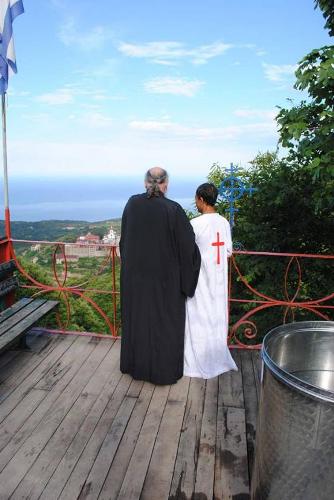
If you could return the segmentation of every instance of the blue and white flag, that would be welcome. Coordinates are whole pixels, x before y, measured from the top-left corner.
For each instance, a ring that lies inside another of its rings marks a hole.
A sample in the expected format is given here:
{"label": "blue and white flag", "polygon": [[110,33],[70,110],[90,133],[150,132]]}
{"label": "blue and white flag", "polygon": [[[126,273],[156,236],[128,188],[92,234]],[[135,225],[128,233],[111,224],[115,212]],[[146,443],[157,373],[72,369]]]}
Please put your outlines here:
{"label": "blue and white flag", "polygon": [[22,0],[0,0],[0,94],[6,93],[8,85],[8,76],[9,70],[16,73],[17,71],[13,35],[12,23],[16,17],[24,12]]}

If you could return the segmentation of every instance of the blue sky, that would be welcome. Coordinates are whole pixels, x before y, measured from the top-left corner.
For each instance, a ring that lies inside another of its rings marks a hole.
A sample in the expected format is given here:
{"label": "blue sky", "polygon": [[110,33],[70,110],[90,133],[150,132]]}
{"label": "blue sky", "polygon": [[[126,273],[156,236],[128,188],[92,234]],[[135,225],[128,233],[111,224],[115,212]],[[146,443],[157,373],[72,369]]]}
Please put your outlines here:
{"label": "blue sky", "polygon": [[286,106],[288,97],[300,101],[301,94],[293,90],[295,64],[312,49],[330,43],[321,12],[315,9],[313,0],[64,0],[24,0],[25,12],[14,21],[14,30],[18,73],[10,79],[8,101],[8,150],[9,176],[121,176],[142,177],[146,169],[154,165],[164,166],[173,177],[205,177],[213,161],[228,165],[233,162],[246,166],[258,152],[276,148],[277,138],[274,118],[278,105]]}

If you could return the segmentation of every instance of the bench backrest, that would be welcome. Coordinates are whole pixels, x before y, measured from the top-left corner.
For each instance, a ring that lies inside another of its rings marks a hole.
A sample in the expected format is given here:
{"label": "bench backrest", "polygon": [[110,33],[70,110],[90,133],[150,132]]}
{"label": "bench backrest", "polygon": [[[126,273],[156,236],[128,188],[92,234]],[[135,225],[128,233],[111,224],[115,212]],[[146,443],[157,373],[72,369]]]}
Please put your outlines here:
{"label": "bench backrest", "polygon": [[10,260],[10,261],[0,264],[0,301],[1,303],[0,308],[3,310],[6,306],[5,302],[4,300],[9,293],[15,291],[19,285],[17,276],[13,276],[13,273],[17,268],[14,260]]}

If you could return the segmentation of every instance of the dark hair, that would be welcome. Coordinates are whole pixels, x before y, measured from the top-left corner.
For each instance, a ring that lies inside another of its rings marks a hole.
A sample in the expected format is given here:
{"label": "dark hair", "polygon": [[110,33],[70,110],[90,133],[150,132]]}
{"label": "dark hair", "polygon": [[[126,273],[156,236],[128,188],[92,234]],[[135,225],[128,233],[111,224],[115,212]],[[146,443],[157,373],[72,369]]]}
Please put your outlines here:
{"label": "dark hair", "polygon": [[218,190],[214,184],[210,183],[205,183],[203,184],[202,184],[197,188],[196,193],[197,198],[201,198],[205,201],[204,202],[211,206],[214,206],[216,202],[218,195]]}
{"label": "dark hair", "polygon": [[165,194],[160,190],[159,185],[166,183],[168,180],[168,174],[166,170],[159,168],[158,170],[152,169],[148,170],[145,175],[145,182],[147,186],[146,189],[148,198],[155,197],[163,196]]}

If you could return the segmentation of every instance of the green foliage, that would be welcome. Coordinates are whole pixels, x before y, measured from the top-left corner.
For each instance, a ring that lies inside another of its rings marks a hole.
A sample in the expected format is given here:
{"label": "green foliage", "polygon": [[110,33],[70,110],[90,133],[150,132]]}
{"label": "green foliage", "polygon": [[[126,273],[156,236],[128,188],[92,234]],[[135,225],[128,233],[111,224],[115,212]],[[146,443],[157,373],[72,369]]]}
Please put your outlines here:
{"label": "green foliage", "polygon": [[243,243],[247,249],[262,251],[308,253],[334,253],[333,242],[334,220],[331,214],[331,209],[323,204],[320,211],[314,195],[321,186],[321,180],[313,180],[313,172],[301,165],[287,166],[284,161],[278,158],[277,153],[268,152],[263,154],[258,154],[251,164],[251,168],[245,172],[247,183],[258,190],[251,196],[245,196],[239,200],[239,208],[236,227],[234,233],[235,238]]}
{"label": "green foliage", "polygon": [[[289,108],[281,108],[277,116],[277,122],[279,126],[280,144],[288,150],[285,160],[286,165],[290,167],[303,166],[313,186],[312,193],[312,203],[316,203],[316,209],[320,211],[324,206],[334,211],[334,200],[333,196],[334,184],[334,150],[333,146],[334,128],[334,46],[330,45],[312,51],[300,61],[296,73],[296,82],[294,87],[299,90],[307,92],[309,99]],[[324,16],[327,20],[326,26],[332,36],[334,33],[334,6],[332,0],[320,0],[315,2],[323,11]]]}
{"label": "green foliage", "polygon": [[[258,154],[251,163],[251,167],[247,169],[240,169],[238,175],[246,185],[250,185],[257,189],[252,196],[246,195],[236,201],[237,214],[235,219],[236,223],[233,233],[234,240],[240,241],[246,249],[256,251],[309,253],[334,253],[334,221],[330,207],[323,205],[320,212],[314,199],[314,192],[321,188],[320,180],[314,182],[312,171],[302,165],[286,165],[285,161],[279,158],[277,152],[267,152]],[[207,179],[219,186],[226,176],[225,170],[215,165],[213,178],[211,169]],[[218,212],[228,218],[228,204],[221,200],[217,205]]]}
{"label": "green foliage", "polygon": [[[81,268],[76,268],[74,273],[71,267],[70,274],[66,282],[67,287],[83,283],[82,288],[89,289],[93,291],[86,291],[84,295],[93,301],[106,315],[112,324],[118,326],[120,322],[119,279],[119,258],[115,263],[115,289],[117,293],[113,294],[112,273],[110,262],[101,269],[101,259],[91,258],[79,259]],[[48,315],[46,319],[42,320],[41,325],[53,328],[65,327],[68,331],[85,331],[99,333],[110,333],[110,329],[96,308],[83,298],[70,292],[48,292],[38,296],[61,301],[58,310],[58,319],[56,314]],[[51,286],[57,286],[50,265],[43,262],[42,265],[33,263],[28,255],[18,258],[24,270],[39,283]],[[34,287],[30,279],[18,273],[19,280],[21,287],[17,294],[17,298],[31,296],[38,292],[38,288]],[[62,268],[58,269],[60,281],[62,284]],[[23,288],[22,285],[26,285],[33,288]],[[116,318],[114,314],[114,300],[116,311]],[[100,293],[100,291],[110,293]]]}
{"label": "green foliage", "polygon": [[[253,196],[245,195],[236,202],[237,213],[235,218],[236,224],[233,231],[233,240],[241,242],[245,250],[289,253],[334,254],[334,221],[330,207],[323,205],[320,211],[314,199],[314,192],[320,188],[320,180],[314,181],[312,172],[302,164],[287,165],[284,160],[279,158],[277,152],[267,152],[256,155],[249,169],[240,169],[238,175],[246,185],[251,185],[257,189]],[[242,275],[252,287],[267,296],[279,300],[291,299],[298,289],[297,301],[309,300],[326,296],[334,289],[333,261],[306,259],[300,259],[301,269],[301,281],[299,282],[299,271],[295,261],[291,264],[285,283],[285,275],[290,257],[275,257],[236,255],[234,257]],[[274,326],[283,322],[284,307],[277,307],[264,310],[255,316],[260,337]],[[261,300],[247,289],[238,275],[234,273],[232,292],[232,298],[247,300]],[[231,314],[231,325],[255,305],[251,303],[233,303]],[[216,164],[211,169],[207,179],[218,187],[226,177],[225,169]],[[314,315],[300,308],[295,319],[315,319]],[[217,206],[218,212],[228,218],[228,205],[220,200]],[[287,320],[292,320],[292,316],[288,316]]]}
{"label": "green foliage", "polygon": [[319,7],[321,9],[326,20],[325,28],[329,30],[329,34],[334,37],[334,5],[333,0],[315,0],[315,8]]}

